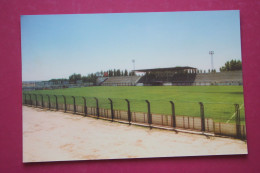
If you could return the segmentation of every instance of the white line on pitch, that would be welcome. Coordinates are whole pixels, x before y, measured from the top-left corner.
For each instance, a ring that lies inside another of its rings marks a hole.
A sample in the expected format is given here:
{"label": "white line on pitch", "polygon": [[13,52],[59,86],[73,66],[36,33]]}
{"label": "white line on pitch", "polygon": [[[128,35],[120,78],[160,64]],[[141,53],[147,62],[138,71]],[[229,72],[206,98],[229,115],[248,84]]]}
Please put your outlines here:
{"label": "white line on pitch", "polygon": [[[230,123],[228,122],[235,116],[236,112],[231,116],[232,117],[228,120],[227,121],[226,123]],[[241,109],[244,104],[242,104],[239,108],[240,111]]]}

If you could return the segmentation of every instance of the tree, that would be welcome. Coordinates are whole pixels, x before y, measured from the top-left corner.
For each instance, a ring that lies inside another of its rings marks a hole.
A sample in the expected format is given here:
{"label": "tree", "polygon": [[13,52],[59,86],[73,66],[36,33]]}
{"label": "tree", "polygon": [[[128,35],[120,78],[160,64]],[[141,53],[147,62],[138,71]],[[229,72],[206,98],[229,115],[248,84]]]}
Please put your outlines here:
{"label": "tree", "polygon": [[121,74],[120,69],[117,69],[116,72],[117,76],[120,76]]}
{"label": "tree", "polygon": [[111,70],[109,70],[109,75],[108,73],[109,77],[113,76],[113,71]]}
{"label": "tree", "polygon": [[95,76],[97,75],[92,73],[88,76],[89,78],[89,82],[92,82],[94,85],[96,83],[96,79],[99,77]]}
{"label": "tree", "polygon": [[74,83],[75,84],[77,80],[81,80],[81,74],[77,74],[75,73],[70,76],[69,77],[69,81],[70,83]]}
{"label": "tree", "polygon": [[113,76],[117,76],[117,73],[115,68],[113,71]]}
{"label": "tree", "polygon": [[86,76],[82,76],[81,80],[82,80],[83,83],[89,82],[88,79],[88,77]]}
{"label": "tree", "polygon": [[127,69],[125,69],[124,76],[128,76],[128,72]]}
{"label": "tree", "polygon": [[231,71],[242,70],[242,62],[239,60],[234,60],[232,59],[231,61],[227,61],[224,66],[223,65],[220,69],[221,72],[226,71]]}

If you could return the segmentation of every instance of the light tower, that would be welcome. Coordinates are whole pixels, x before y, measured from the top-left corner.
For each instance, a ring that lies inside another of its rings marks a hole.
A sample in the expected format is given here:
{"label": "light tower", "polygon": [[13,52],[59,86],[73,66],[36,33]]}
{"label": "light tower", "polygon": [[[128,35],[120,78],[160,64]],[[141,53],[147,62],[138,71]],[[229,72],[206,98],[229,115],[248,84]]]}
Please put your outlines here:
{"label": "light tower", "polygon": [[133,66],[133,70],[135,70],[135,60],[134,59],[132,60]]}
{"label": "light tower", "polygon": [[213,71],[214,67],[214,63],[213,60],[214,51],[209,51],[209,53],[211,56],[211,68]]}
{"label": "light tower", "polygon": [[135,67],[135,60],[133,59],[132,58],[133,68],[132,74],[131,77],[132,75],[131,80],[131,85],[133,85],[133,79]]}

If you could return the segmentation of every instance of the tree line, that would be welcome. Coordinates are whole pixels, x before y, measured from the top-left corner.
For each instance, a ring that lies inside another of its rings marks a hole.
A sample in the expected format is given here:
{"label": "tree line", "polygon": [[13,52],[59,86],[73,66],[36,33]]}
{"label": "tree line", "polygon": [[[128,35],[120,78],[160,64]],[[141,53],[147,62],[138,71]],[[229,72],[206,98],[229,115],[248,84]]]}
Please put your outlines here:
{"label": "tree line", "polygon": [[58,79],[53,79],[49,80],[49,82],[60,83],[69,82],[71,84],[76,84],[78,80],[84,83],[91,83],[95,84],[98,77],[106,77],[123,76],[131,76],[136,75],[135,72],[127,72],[129,71],[125,69],[124,71],[119,69],[111,69],[107,71],[102,71],[94,73],[89,74],[86,76],[82,76],[81,74],[77,74],[75,73],[71,75],[70,75],[68,79],[64,78]]}
{"label": "tree line", "polygon": [[[242,64],[241,60],[235,60],[231,59],[233,60],[228,61],[224,64],[225,65],[219,68],[220,72],[231,71],[235,71],[242,70]],[[216,70],[214,69],[208,69],[208,73],[216,73]],[[197,73],[206,73],[206,70],[202,71],[204,70],[197,70]]]}
{"label": "tree line", "polygon": [[231,71],[242,70],[242,62],[239,60],[234,60],[232,59],[231,61],[227,61],[224,66],[223,65],[220,69],[221,72],[226,71]]}
{"label": "tree line", "polygon": [[103,72],[102,70],[99,74],[102,76],[107,77],[122,76],[131,76],[136,75],[135,72],[127,72],[129,71],[125,69],[124,71],[119,69],[113,69],[115,70],[109,69],[111,70],[105,71]]}

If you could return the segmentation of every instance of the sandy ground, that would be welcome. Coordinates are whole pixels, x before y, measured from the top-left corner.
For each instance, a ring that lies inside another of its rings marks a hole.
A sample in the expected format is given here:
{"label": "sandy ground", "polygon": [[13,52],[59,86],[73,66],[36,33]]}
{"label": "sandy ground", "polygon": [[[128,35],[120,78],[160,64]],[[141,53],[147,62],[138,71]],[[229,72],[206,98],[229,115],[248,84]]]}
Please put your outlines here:
{"label": "sandy ground", "polygon": [[155,129],[150,130],[149,128],[124,124],[102,120],[98,120],[93,118],[67,113],[44,110],[23,106],[23,162],[51,161],[72,160],[112,159],[123,158],[167,157],[178,156],[213,155],[240,154],[247,154],[247,144],[240,140],[226,138],[214,137],[207,138],[202,135],[183,133],[176,133],[172,131]]}

